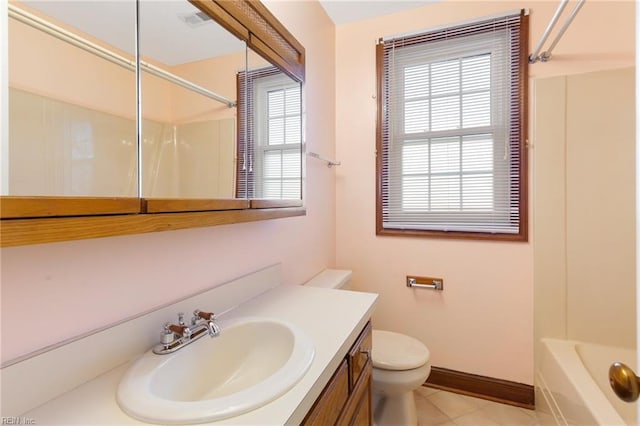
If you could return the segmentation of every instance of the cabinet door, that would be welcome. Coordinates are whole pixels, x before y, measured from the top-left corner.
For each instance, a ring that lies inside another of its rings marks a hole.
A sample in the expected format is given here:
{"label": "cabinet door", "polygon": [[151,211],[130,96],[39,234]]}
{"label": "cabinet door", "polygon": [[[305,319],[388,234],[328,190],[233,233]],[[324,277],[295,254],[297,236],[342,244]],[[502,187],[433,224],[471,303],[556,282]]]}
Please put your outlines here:
{"label": "cabinet door", "polygon": [[302,423],[304,425],[316,425],[321,426],[334,425],[339,417],[347,401],[349,395],[348,370],[348,364],[346,358],[341,364],[332,378],[327,385]]}
{"label": "cabinet door", "polygon": [[350,425],[355,426],[368,426],[372,424],[372,410],[371,387],[371,383],[369,382],[356,405],[355,413],[353,415],[351,419]]}
{"label": "cabinet door", "polygon": [[350,396],[338,424],[342,426],[363,425],[372,425],[372,380],[371,382],[372,370],[371,352],[372,342],[372,329],[370,321],[362,331],[356,342],[352,347],[347,357],[349,361],[350,375]]}
{"label": "cabinet door", "polygon": [[353,390],[342,415],[338,422],[339,426],[366,425],[372,425],[372,387],[371,378],[372,368],[370,360],[365,365],[358,381]]}

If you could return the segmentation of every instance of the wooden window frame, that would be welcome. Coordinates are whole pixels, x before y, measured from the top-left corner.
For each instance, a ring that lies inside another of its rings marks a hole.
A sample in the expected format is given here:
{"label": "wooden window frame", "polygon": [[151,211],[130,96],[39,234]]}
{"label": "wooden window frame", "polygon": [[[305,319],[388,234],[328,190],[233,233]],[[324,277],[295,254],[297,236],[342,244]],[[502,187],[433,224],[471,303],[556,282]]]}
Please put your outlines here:
{"label": "wooden window frame", "polygon": [[502,241],[515,241],[524,242],[528,241],[528,148],[527,144],[528,130],[528,49],[529,17],[523,10],[520,14],[519,60],[518,64],[519,84],[517,93],[519,100],[519,130],[520,138],[517,151],[519,160],[519,167],[518,171],[519,187],[518,202],[519,222],[518,233],[501,233],[408,229],[399,229],[385,228],[383,224],[383,191],[388,187],[389,183],[385,182],[383,157],[384,143],[383,125],[387,105],[386,100],[388,95],[385,90],[384,77],[385,70],[384,59],[384,48],[383,39],[379,40],[376,49],[377,118],[376,135],[376,235],[391,236],[421,237]]}

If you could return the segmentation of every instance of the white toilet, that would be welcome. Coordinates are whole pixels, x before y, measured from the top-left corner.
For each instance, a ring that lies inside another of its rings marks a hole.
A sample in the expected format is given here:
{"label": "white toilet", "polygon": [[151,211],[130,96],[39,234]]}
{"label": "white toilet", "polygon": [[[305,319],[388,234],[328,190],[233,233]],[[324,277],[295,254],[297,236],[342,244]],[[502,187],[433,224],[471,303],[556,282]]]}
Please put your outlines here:
{"label": "white toilet", "polygon": [[[429,351],[426,346],[416,339],[399,333],[374,329],[372,333],[372,353],[373,375],[374,423],[379,426],[390,425],[417,425],[417,418],[413,390],[421,386],[430,374],[431,368],[429,360]],[[310,286],[349,290],[350,270],[324,270],[305,284]]]}

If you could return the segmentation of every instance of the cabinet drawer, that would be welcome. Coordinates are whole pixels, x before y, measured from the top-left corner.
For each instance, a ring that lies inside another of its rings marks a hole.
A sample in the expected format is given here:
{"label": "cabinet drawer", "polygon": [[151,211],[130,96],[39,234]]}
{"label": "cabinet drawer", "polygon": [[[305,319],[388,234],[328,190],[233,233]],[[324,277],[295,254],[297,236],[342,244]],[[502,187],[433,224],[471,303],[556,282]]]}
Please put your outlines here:
{"label": "cabinet drawer", "polygon": [[353,346],[350,351],[348,356],[349,362],[349,374],[350,378],[349,389],[352,390],[356,384],[371,356],[372,342],[372,330],[371,323],[368,322]]}
{"label": "cabinet drawer", "polygon": [[319,426],[332,425],[336,423],[346,403],[349,396],[349,370],[346,358],[340,365],[327,385],[302,423],[304,425],[317,425]]}

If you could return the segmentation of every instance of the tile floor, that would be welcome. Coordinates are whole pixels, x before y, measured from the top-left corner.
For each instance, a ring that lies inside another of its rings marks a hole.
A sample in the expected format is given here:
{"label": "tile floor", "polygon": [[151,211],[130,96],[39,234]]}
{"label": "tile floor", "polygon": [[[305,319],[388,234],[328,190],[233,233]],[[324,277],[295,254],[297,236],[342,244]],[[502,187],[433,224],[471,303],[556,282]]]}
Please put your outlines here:
{"label": "tile floor", "polygon": [[423,386],[414,392],[419,426],[492,426],[496,425],[515,426],[539,426],[550,424],[545,414],[530,410],[467,396],[439,390]]}

